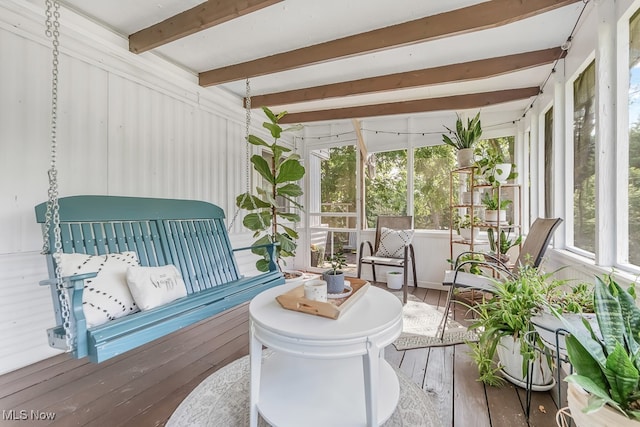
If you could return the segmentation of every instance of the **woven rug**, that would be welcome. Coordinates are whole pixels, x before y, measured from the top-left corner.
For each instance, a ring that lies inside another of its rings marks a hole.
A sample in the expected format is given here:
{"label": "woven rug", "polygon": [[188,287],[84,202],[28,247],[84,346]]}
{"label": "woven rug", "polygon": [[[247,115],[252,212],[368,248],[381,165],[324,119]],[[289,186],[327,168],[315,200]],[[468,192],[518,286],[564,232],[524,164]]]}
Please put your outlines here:
{"label": "woven rug", "polygon": [[[414,296],[410,294],[407,303],[403,308],[403,330],[401,335],[393,344],[397,350],[404,350],[435,346],[445,346],[463,343],[469,341],[477,341],[477,336],[475,331],[470,331],[461,324],[450,319],[447,324],[444,336],[442,340],[437,336],[438,327],[443,317],[444,309],[439,309],[426,303]],[[393,292],[401,299],[403,294]]]}
{"label": "woven rug", "polygon": [[[249,425],[249,394],[250,386],[249,357],[245,356],[220,369],[207,378],[192,391],[178,407],[167,422],[166,427],[245,427]],[[440,427],[441,423],[429,396],[407,376],[396,369],[400,385],[400,397],[398,405],[394,413],[382,426],[387,427]],[[269,427],[261,417],[259,423],[259,427]]]}

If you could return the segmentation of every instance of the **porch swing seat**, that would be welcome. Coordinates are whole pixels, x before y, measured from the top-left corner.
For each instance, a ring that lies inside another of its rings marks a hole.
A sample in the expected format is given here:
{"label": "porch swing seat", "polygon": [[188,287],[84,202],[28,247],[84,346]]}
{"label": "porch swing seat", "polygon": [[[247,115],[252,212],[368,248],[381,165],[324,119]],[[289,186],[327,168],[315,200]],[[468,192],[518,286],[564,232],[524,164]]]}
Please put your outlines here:
{"label": "porch swing seat", "polygon": [[[93,363],[101,362],[245,302],[264,290],[285,282],[273,259],[274,245],[263,245],[272,256],[270,271],[251,277],[240,276],[234,252],[251,248],[232,249],[224,223],[224,212],[217,206],[201,201],[110,196],[73,196],[59,199],[59,209],[62,252],[68,254],[105,255],[132,251],[136,254],[141,266],[152,267],[175,265],[184,280],[187,295],[166,304],[144,311],[140,311],[88,328],[83,309],[83,293],[87,280],[96,277],[97,273],[77,274],[63,278],[65,289],[68,293],[70,318],[75,334],[73,356],[77,358],[88,357]],[[53,348],[67,349],[67,345],[55,272],[55,257],[49,252],[47,259],[50,278],[40,283],[51,287],[57,326],[48,330],[49,342]],[[46,202],[35,207],[37,223],[45,224]],[[54,233],[50,232],[49,248],[54,248]]]}

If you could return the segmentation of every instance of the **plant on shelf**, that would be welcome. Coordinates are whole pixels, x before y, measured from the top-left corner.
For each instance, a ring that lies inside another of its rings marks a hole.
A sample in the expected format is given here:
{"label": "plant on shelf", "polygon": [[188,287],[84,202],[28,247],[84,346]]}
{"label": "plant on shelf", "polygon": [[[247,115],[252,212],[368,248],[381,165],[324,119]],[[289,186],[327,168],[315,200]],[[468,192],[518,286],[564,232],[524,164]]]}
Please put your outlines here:
{"label": "plant on shelf", "polygon": [[457,116],[455,131],[446,126],[444,126],[453,138],[446,134],[442,134],[443,142],[457,150],[458,154],[458,163],[460,167],[467,167],[473,165],[474,147],[476,143],[480,138],[482,134],[480,115],[479,111],[473,119],[467,119],[467,123],[465,127],[462,119],[458,113]]}
{"label": "plant on shelf", "polygon": [[474,234],[473,236],[475,240],[479,231],[478,224],[482,223],[481,222],[480,218],[476,216],[473,217],[473,222],[470,214],[466,214],[462,215],[456,213],[454,217],[454,229],[456,229],[458,234],[466,240],[471,240],[472,235],[471,230],[473,223],[474,229]]}
{"label": "plant on shelf", "polygon": [[479,152],[475,164],[478,170],[478,175],[484,178],[487,183],[493,186],[499,186],[500,184],[516,178],[518,175],[516,171],[516,165],[510,162],[504,153],[502,148],[497,140],[488,140],[487,146]]}
{"label": "plant on shelf", "polygon": [[[504,382],[497,372],[502,371],[519,386],[525,383],[528,363],[532,362],[533,385],[547,385],[552,379],[549,359],[533,351],[524,336],[535,330],[531,319],[540,309],[543,303],[546,288],[550,275],[540,272],[537,268],[524,266],[520,271],[518,276],[503,282],[496,282],[492,298],[483,298],[482,302],[468,308],[477,314],[477,319],[469,328],[479,331],[479,339],[477,343],[468,343],[472,350],[472,355],[479,368],[479,380],[488,385],[500,385]],[[542,346],[540,339],[532,335],[534,342]],[[496,363],[494,358],[497,353],[501,363]]]}
{"label": "plant on shelf", "polygon": [[640,311],[636,304],[636,296],[634,286],[625,291],[610,275],[603,278],[596,277],[594,293],[594,306],[600,333],[595,333],[589,324],[585,324],[586,330],[580,330],[565,321],[565,325],[571,333],[566,339],[568,354],[575,373],[565,378],[569,385],[568,399],[572,417],[578,426],[631,425],[635,426],[640,425]]}
{"label": "plant on shelf", "polygon": [[341,293],[344,289],[344,272],[339,270],[347,265],[346,257],[341,253],[336,253],[328,259],[331,268],[323,273],[323,278],[327,283],[328,293]]}
{"label": "plant on shelf", "polygon": [[[300,162],[300,157],[296,154],[284,155],[292,150],[279,142],[282,133],[294,130],[300,130],[299,126],[283,129],[278,122],[285,116],[286,112],[275,114],[267,107],[262,108],[269,120],[263,123],[263,127],[269,130],[275,141],[271,144],[256,135],[249,135],[247,139],[250,144],[260,147],[271,155],[270,163],[257,153],[250,158],[254,168],[264,179],[265,187],[256,187],[256,195],[248,192],[238,195],[236,199],[236,205],[251,212],[244,217],[243,223],[246,227],[254,232],[255,246],[271,243],[277,243],[275,250],[275,258],[281,271],[282,265],[287,263],[282,258],[295,256],[298,234],[294,229],[288,226],[288,222],[300,222],[299,214],[285,211],[278,203],[279,198],[286,200],[299,209],[303,208],[295,199],[303,194],[302,188],[297,182],[305,175],[305,169]],[[257,261],[256,266],[259,271],[268,271],[270,256],[266,248],[254,248],[251,252],[262,257]]]}
{"label": "plant on shelf", "polygon": [[505,198],[498,201],[498,197],[497,193],[492,192],[488,191],[484,192],[481,201],[482,203],[487,210],[506,210],[512,202],[510,199]]}
{"label": "plant on shelf", "polygon": [[492,228],[487,228],[487,234],[491,251],[501,262],[508,262],[509,259],[508,252],[512,247],[520,245],[522,241],[522,236],[520,235],[512,239],[511,236],[511,230],[500,230],[500,235],[499,240],[496,236],[496,231]]}

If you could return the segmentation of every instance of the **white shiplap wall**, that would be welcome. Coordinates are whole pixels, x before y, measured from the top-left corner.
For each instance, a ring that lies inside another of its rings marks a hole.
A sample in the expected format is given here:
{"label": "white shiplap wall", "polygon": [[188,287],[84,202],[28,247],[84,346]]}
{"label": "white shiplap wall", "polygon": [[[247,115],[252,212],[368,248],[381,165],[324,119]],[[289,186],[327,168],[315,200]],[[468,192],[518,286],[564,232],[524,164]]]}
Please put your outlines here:
{"label": "white shiplap wall", "polygon": [[[123,39],[63,9],[59,101],[59,178],[61,195],[84,194],[103,194],[198,199],[217,203],[231,218],[235,210],[234,197],[245,189],[244,116],[240,101],[223,92],[198,87],[196,77],[150,55],[136,56],[128,52]],[[35,6],[16,1],[0,2],[0,317],[5,343],[0,349],[0,374],[56,354],[47,346],[45,330],[55,325],[48,289],[39,287],[37,282],[47,276],[44,258],[38,253],[42,242],[32,207],[46,199],[49,146],[50,78],[51,50],[44,36],[42,11]],[[239,220],[232,231],[232,241],[235,247],[249,245],[251,240]],[[254,273],[252,255],[238,257],[243,274]],[[256,118],[252,132],[259,132],[261,120]]]}

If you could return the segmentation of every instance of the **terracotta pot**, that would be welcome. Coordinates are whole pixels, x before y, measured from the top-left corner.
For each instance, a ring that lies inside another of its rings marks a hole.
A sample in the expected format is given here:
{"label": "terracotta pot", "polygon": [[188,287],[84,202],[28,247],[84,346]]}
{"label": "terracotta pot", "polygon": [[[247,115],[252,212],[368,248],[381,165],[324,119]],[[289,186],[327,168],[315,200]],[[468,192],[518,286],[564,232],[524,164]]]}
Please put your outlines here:
{"label": "terracotta pot", "polygon": [[584,389],[573,383],[568,383],[568,405],[571,412],[571,416],[577,427],[640,427],[640,422],[628,418],[618,411],[607,405],[596,411],[588,414],[582,413],[582,409],[587,406],[587,402],[590,396]]}

